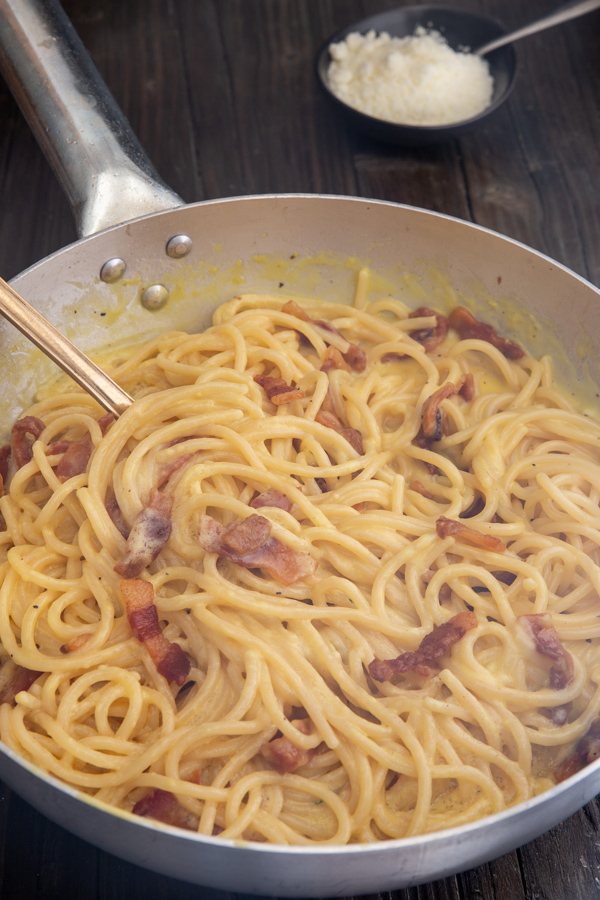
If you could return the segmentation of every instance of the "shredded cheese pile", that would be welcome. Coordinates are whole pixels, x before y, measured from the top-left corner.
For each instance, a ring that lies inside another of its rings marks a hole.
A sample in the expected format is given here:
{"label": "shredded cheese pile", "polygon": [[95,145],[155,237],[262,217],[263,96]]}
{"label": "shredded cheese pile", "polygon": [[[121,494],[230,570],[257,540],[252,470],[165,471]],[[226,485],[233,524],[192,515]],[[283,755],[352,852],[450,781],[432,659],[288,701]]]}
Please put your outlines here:
{"label": "shredded cheese pile", "polygon": [[328,71],[328,85],[338,98],[352,107],[375,118],[397,123],[430,126],[454,123],[472,118],[488,107],[492,101],[493,82],[487,61],[467,52],[453,50],[439,32],[426,30],[420,26],[412,37],[396,38],[385,32],[378,35],[372,30],[365,35],[353,32],[344,41],[330,45],[331,62]]}

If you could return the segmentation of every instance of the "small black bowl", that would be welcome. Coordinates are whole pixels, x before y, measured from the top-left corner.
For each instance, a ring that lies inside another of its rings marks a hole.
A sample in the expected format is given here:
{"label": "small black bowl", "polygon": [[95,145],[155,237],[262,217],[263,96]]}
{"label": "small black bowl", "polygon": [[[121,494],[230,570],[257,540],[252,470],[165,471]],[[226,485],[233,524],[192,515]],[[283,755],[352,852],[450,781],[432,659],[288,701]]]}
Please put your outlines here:
{"label": "small black bowl", "polygon": [[515,50],[510,44],[486,55],[494,82],[492,102],[485,110],[472,118],[444,125],[422,126],[400,124],[373,117],[354,109],[336,96],[328,85],[327,73],[331,58],[328,47],[343,40],[352,32],[366,33],[371,30],[377,33],[386,32],[393,37],[404,37],[412,35],[418,26],[439,31],[453,50],[466,47],[476,49],[483,44],[507,33],[497,22],[485,16],[445,6],[424,5],[403,7],[366,18],[347,27],[328,39],[319,51],[316,62],[318,78],[328,95],[353,125],[375,138],[386,142],[413,146],[455,139],[475,128],[497,110],[508,97],[514,85],[517,68]]}

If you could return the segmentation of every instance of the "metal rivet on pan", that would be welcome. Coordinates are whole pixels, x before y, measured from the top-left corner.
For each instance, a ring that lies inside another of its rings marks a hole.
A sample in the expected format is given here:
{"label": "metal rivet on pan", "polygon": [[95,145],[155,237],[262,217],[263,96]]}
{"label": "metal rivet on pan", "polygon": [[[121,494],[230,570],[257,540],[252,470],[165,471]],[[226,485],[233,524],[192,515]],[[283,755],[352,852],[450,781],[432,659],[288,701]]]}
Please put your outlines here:
{"label": "metal rivet on pan", "polygon": [[169,293],[166,287],[161,284],[155,284],[148,287],[144,292],[141,299],[142,304],[147,310],[154,311],[161,309],[167,301]]}
{"label": "metal rivet on pan", "polygon": [[166,252],[169,257],[177,259],[188,255],[192,248],[192,240],[188,235],[182,234],[178,234],[169,239],[166,246]]}
{"label": "metal rivet on pan", "polygon": [[113,283],[119,280],[126,270],[126,263],[122,258],[114,257],[105,262],[100,271],[100,279],[107,283]]}

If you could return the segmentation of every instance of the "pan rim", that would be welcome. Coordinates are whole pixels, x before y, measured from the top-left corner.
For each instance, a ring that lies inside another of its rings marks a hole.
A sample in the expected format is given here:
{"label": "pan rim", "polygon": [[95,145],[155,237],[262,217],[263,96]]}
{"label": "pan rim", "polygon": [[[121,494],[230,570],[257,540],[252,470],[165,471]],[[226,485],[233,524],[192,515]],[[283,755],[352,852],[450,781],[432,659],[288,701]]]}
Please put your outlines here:
{"label": "pan rim", "polygon": [[123,222],[70,243],[37,261],[10,279],[9,283],[17,285],[19,279],[34,272],[48,261],[55,259],[73,249],[85,246],[102,236],[108,236],[117,232],[121,229],[158,219],[176,217],[184,211],[224,204],[249,203],[260,201],[332,200],[387,208],[392,208],[415,212],[431,218],[445,220],[472,230],[485,233],[523,250],[531,253],[546,263],[575,278],[580,282],[600,295],[600,287],[594,284],[588,279],[547,254],[518,240],[486,226],[444,213],[398,202],[365,197],[340,194],[324,194],[303,192],[238,195],[197,201],[177,207],[146,214]]}

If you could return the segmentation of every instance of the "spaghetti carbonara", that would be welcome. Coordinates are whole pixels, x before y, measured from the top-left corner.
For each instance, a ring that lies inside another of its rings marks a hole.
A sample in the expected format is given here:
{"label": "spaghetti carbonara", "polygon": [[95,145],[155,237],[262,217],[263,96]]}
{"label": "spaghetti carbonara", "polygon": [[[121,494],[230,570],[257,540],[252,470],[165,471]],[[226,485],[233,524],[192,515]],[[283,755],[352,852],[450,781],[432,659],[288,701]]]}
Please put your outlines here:
{"label": "spaghetti carbonara", "polygon": [[13,427],[12,449],[1,452],[5,478],[0,586],[0,735],[5,744],[63,782],[116,807],[206,834],[254,841],[296,844],[366,842],[421,834],[469,822],[525,800],[595,758],[600,705],[600,424],[574,410],[553,382],[551,361],[533,359],[460,306],[447,317],[424,306],[416,311],[389,297],[367,302],[363,271],[353,306],[269,296],[242,295],[221,306],[205,333],[168,333],[117,361],[109,372],[136,400],[118,420],[105,416],[90,397],[69,385],[45,393]]}

